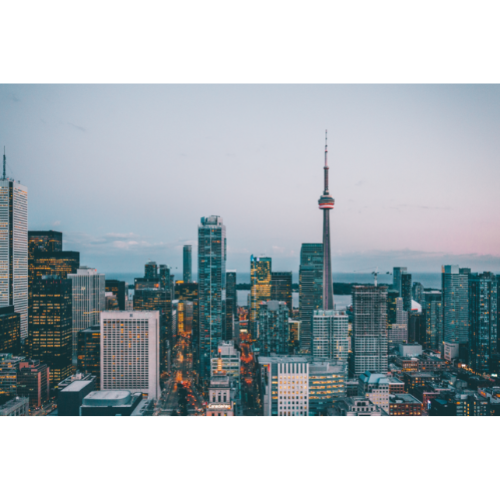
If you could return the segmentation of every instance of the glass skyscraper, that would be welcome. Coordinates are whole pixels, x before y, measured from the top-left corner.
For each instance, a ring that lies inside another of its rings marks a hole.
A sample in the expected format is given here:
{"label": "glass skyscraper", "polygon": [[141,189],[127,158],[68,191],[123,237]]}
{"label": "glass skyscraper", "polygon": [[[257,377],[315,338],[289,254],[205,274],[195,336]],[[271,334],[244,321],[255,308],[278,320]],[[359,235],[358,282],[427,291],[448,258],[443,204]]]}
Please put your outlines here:
{"label": "glass skyscraper", "polygon": [[184,245],[183,250],[183,281],[186,283],[190,283],[192,280],[192,245]]}
{"label": "glass skyscraper", "polygon": [[443,336],[445,342],[452,343],[466,344],[468,341],[468,276],[467,270],[463,269],[459,269],[459,265],[447,265],[443,267],[442,279],[443,307]]}
{"label": "glass skyscraper", "polygon": [[272,259],[268,257],[256,257],[251,254],[250,261],[250,278],[251,282],[250,301],[250,312],[249,316],[250,324],[250,332],[253,340],[257,340],[258,328],[258,313],[261,302],[271,300],[271,287],[272,265]]}
{"label": "glass skyscraper", "polygon": [[443,341],[443,318],[442,297],[442,293],[438,291],[429,291],[423,293],[423,302],[422,306],[425,318],[425,337],[424,346],[428,349],[438,350]]}
{"label": "glass skyscraper", "polygon": [[258,324],[259,334],[257,344],[259,350],[259,354],[264,355],[269,355],[272,353],[280,355],[288,354],[289,330],[289,315],[288,308],[285,302],[271,300],[260,304],[258,315]]}
{"label": "glass skyscraper", "polygon": [[16,312],[20,314],[21,339],[23,343],[28,335],[28,230],[27,226],[28,210],[28,191],[26,187],[15,181],[5,176],[5,154],[4,156],[4,173],[0,181],[0,307],[13,306]]}
{"label": "glass skyscraper", "polygon": [[305,352],[310,352],[311,348],[312,322],[313,312],[323,306],[323,243],[303,243],[301,249],[299,275],[299,306],[301,326],[300,349]]}
{"label": "glass skyscraper", "polygon": [[393,270],[393,289],[397,290],[401,296],[402,290],[402,278],[401,280],[402,274],[406,274],[407,270],[407,267],[394,267]]}
{"label": "glass skyscraper", "polygon": [[227,271],[226,274],[226,340],[232,340],[234,339],[238,322],[237,303],[237,292],[236,288],[237,280],[237,275],[236,271]]}
{"label": "glass skyscraper", "polygon": [[469,306],[469,365],[473,371],[479,374],[486,374],[491,373],[490,361],[493,354],[497,353],[498,337],[498,322],[497,315],[498,285],[495,275],[487,272],[482,274],[470,274],[468,282]]}
{"label": "glass skyscraper", "polygon": [[403,309],[408,312],[412,309],[412,275],[408,273],[403,273],[401,276],[401,296],[403,299]]}
{"label": "glass skyscraper", "polygon": [[271,300],[281,301],[286,302],[289,312],[291,318],[293,312],[292,297],[292,271],[288,272],[271,272]]}
{"label": "glass skyscraper", "polygon": [[199,295],[199,322],[200,326],[199,345],[200,376],[207,381],[210,377],[210,361],[212,357],[217,357],[217,350],[219,342],[225,338],[226,294],[226,260],[227,256],[226,229],[222,217],[218,216],[201,217],[201,223],[198,227],[198,273]]}

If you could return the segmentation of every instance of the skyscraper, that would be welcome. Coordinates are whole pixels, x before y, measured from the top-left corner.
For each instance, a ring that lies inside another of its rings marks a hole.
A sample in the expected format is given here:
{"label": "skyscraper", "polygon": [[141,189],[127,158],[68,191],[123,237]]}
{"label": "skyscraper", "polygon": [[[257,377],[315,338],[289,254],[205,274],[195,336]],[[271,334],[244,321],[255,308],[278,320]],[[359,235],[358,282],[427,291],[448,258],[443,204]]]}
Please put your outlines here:
{"label": "skyscraper", "polygon": [[303,243],[301,249],[299,275],[299,308],[301,325],[300,349],[310,353],[311,345],[312,321],[313,311],[321,308],[323,303],[323,244],[319,243]]}
{"label": "skyscraper", "polygon": [[408,312],[412,309],[412,275],[408,273],[404,273],[401,277],[401,296],[403,299],[403,309]]}
{"label": "skyscraper", "polygon": [[237,280],[237,275],[236,271],[227,271],[226,274],[226,340],[230,341],[234,339],[238,322],[237,303],[237,292],[236,288]]}
{"label": "skyscraper", "polygon": [[99,323],[100,316],[100,312],[105,310],[105,275],[98,273],[96,269],[83,266],[77,270],[76,274],[68,274],[68,278],[72,281],[72,311],[73,325],[72,348],[72,355],[73,363],[76,367],[77,361],[77,352],[78,332]]}
{"label": "skyscraper", "polygon": [[210,359],[217,356],[217,347],[220,341],[224,339],[226,299],[226,229],[220,216],[201,217],[201,223],[198,228],[198,266],[199,300],[200,341],[199,346],[200,374],[205,381],[209,381],[210,373]]}
{"label": "skyscraper", "polygon": [[116,297],[118,304],[119,310],[126,310],[126,306],[128,294],[128,284],[124,281],[115,280],[111,280],[105,279],[105,292],[112,292]]}
{"label": "skyscraper", "polygon": [[443,333],[444,341],[450,343],[467,344],[468,340],[468,275],[465,270],[459,269],[459,265],[447,265],[443,267],[442,279],[443,307]]}
{"label": "skyscraper", "polygon": [[327,161],[327,156],[328,152],[327,148],[327,144],[325,144],[324,188],[323,194],[318,201],[319,207],[323,212],[323,310],[334,310],[333,284],[333,280],[331,264],[330,233],[330,224],[329,211],[334,208],[334,200],[329,193],[329,181],[328,177],[329,173],[329,169]]}
{"label": "skyscraper", "polygon": [[15,312],[14,306],[4,306],[0,308],[0,353],[4,353],[8,352],[16,356],[21,354],[20,320],[20,314]]}
{"label": "skyscraper", "polygon": [[16,312],[20,314],[21,320],[21,339],[23,343],[28,335],[28,231],[27,227],[28,209],[28,192],[27,188],[14,180],[6,177],[6,157],[4,151],[3,160],[3,176],[0,180],[0,307],[13,306]]}
{"label": "skyscraper", "polygon": [[101,349],[101,334],[100,323],[78,332],[77,349],[77,371],[83,373],[95,375],[95,385],[98,390],[100,387],[100,369],[101,357],[100,353]]}
{"label": "skyscraper", "polygon": [[286,302],[289,312],[290,318],[293,312],[292,297],[292,271],[288,272],[271,272],[271,300],[281,301]]}
{"label": "skyscraper", "polygon": [[424,288],[422,284],[418,282],[414,282],[412,286],[412,294],[413,300],[422,305],[424,298],[423,293],[424,295]]}
{"label": "skyscraper", "polygon": [[286,303],[274,300],[260,303],[258,315],[258,323],[259,335],[257,343],[260,354],[269,355],[272,353],[280,355],[284,355],[288,354],[289,331],[289,313]]}
{"label": "skyscraper", "polygon": [[407,271],[407,267],[394,267],[393,270],[393,289],[397,290],[401,296],[402,290],[402,275],[406,273]]}
{"label": "skyscraper", "polygon": [[184,245],[183,250],[183,281],[186,283],[190,283],[192,280],[192,245]]}
{"label": "skyscraper", "polygon": [[353,365],[350,370],[354,376],[358,376],[368,370],[378,373],[387,373],[388,363],[387,307],[387,287],[361,286],[353,286],[353,293]]}
{"label": "skyscraper", "polygon": [[29,259],[33,258],[36,251],[49,252],[59,252],[63,250],[63,237],[61,232],[50,230],[36,231],[30,230],[28,233],[28,245]]}
{"label": "skyscraper", "polygon": [[158,279],[158,272],[157,263],[153,261],[150,261],[145,264],[145,273],[144,278],[150,280],[154,280]]}
{"label": "skyscraper", "polygon": [[250,299],[250,311],[249,315],[250,331],[253,339],[256,340],[258,333],[258,312],[261,302],[265,302],[271,299],[271,286],[272,264],[272,259],[268,257],[255,257],[251,254],[250,261],[250,278],[251,282]]}
{"label": "skyscraper", "polygon": [[425,335],[424,346],[428,349],[438,350],[443,341],[443,318],[442,293],[438,291],[429,291],[423,293],[423,301],[422,305],[425,321]]}
{"label": "skyscraper", "polygon": [[332,310],[321,310],[314,311],[313,317],[312,346],[312,354],[315,360],[320,360],[322,359],[342,361],[347,363],[349,351],[348,344],[348,317],[345,313]]}
{"label": "skyscraper", "polygon": [[498,285],[495,275],[488,272],[480,274],[470,274],[468,282],[469,306],[469,364],[473,371],[479,374],[487,374],[491,373],[490,361],[493,354],[497,353],[498,339],[498,324],[497,315]]}
{"label": "skyscraper", "polygon": [[396,312],[396,320],[389,325],[388,326],[388,339],[389,343],[393,344],[398,343],[406,343],[408,340],[408,312],[404,310],[404,300],[400,297],[395,298]]}
{"label": "skyscraper", "polygon": [[120,311],[103,311],[101,315],[101,390],[121,390],[140,391],[150,399],[158,399],[160,394],[159,331],[159,311],[126,312]]}
{"label": "skyscraper", "polygon": [[45,276],[34,281],[32,293],[32,305],[29,320],[29,337],[28,341],[30,357],[47,364],[50,369],[50,380],[51,386],[56,387],[58,383],[73,373],[72,358],[72,282],[68,279],[62,279],[57,276]]}

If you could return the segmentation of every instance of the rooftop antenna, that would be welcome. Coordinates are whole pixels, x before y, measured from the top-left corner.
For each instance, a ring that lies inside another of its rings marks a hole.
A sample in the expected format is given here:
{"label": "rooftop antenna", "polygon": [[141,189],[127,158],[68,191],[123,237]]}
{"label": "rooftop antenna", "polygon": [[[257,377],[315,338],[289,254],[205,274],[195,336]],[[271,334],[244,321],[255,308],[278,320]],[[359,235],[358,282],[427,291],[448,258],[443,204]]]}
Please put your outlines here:
{"label": "rooftop antenna", "polygon": [[6,159],[5,150],[5,146],[4,146],[3,163],[3,175],[2,180],[6,180]]}
{"label": "rooftop antenna", "polygon": [[329,193],[328,188],[328,170],[329,170],[327,158],[328,154],[327,137],[327,130],[325,130],[325,156],[324,177],[324,194],[328,194]]}

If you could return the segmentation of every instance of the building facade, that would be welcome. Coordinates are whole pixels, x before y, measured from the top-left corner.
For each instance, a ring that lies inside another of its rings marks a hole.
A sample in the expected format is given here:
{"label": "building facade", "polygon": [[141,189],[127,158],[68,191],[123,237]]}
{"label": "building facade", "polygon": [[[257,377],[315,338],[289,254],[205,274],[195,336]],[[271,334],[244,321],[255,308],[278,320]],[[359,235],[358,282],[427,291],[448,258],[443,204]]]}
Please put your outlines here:
{"label": "building facade", "polygon": [[320,309],[314,311],[313,318],[312,341],[312,354],[315,360],[324,359],[348,362],[349,350],[348,327],[349,321],[348,316],[343,312],[331,310],[327,311]]}
{"label": "building facade", "polygon": [[399,295],[400,297],[402,293],[402,275],[407,273],[407,267],[394,267],[393,270],[393,289],[398,291]]}
{"label": "building facade", "polygon": [[192,245],[183,245],[183,281],[186,283],[190,283],[192,280]]}
{"label": "building facade", "polygon": [[467,344],[469,331],[468,324],[468,274],[456,265],[447,265],[443,267],[442,279],[443,307],[443,338],[445,342],[463,344]]}
{"label": "building facade", "polygon": [[77,371],[86,374],[92,374],[95,378],[95,387],[100,389],[100,375],[101,369],[100,365],[101,361],[101,332],[100,323],[99,323],[88,328],[78,332],[77,341]]}
{"label": "building facade", "polygon": [[4,306],[0,308],[0,353],[4,353],[8,352],[14,355],[21,354],[21,337],[20,314],[15,311],[15,306]]}
{"label": "building facade", "polygon": [[438,291],[428,291],[423,293],[423,301],[422,306],[425,320],[425,335],[424,344],[427,349],[437,350],[440,347],[443,341],[443,318],[442,293]]}
{"label": "building facade", "polygon": [[271,300],[285,302],[288,308],[289,312],[289,316],[291,317],[293,312],[292,293],[292,272],[271,272]]}
{"label": "building facade", "polygon": [[251,254],[250,261],[250,277],[251,283],[249,320],[250,330],[253,340],[256,340],[258,336],[258,320],[259,308],[262,303],[271,300],[271,287],[272,265],[272,259],[268,257],[256,257]]}
{"label": "building facade", "polygon": [[256,345],[259,353],[263,355],[269,355],[272,353],[280,355],[284,355],[288,354],[289,331],[289,311],[286,302],[281,302],[274,300],[260,303],[258,314],[258,337]]}
{"label": "building facade", "polygon": [[150,399],[158,399],[160,394],[159,321],[159,311],[136,312],[106,311],[101,313],[100,325],[101,329],[101,390],[127,390],[135,392],[140,391]]}
{"label": "building facade", "polygon": [[198,228],[198,267],[199,301],[199,367],[201,378],[208,382],[210,374],[210,361],[212,357],[216,357],[219,342],[225,338],[226,308],[226,261],[227,255],[226,228],[221,217],[217,216],[201,217],[201,223]]}

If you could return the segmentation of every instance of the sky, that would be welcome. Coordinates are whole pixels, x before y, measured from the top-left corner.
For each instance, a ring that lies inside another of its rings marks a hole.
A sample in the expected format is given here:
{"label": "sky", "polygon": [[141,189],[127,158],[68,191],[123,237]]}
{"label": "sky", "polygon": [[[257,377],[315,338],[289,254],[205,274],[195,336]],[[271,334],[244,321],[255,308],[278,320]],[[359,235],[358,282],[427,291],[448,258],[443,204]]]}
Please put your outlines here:
{"label": "sky", "polygon": [[394,266],[407,266],[409,272],[440,272],[442,264],[457,264],[478,271],[500,272],[500,86],[469,85],[0,85],[0,144],[6,148],[7,174],[29,188],[29,229],[63,231],[65,250],[81,251],[81,264],[95,267],[102,272],[142,272],[144,263],[151,259],[181,270],[183,244],[193,244],[193,268],[197,267],[197,228],[202,216],[221,215],[227,228],[228,268],[248,274],[250,254],[271,256],[274,271],[298,270],[301,243],[322,241],[322,215],[317,203],[322,192],[325,132],[328,128],[330,189],[336,205],[331,215],[332,268],[334,272],[389,270]]}

